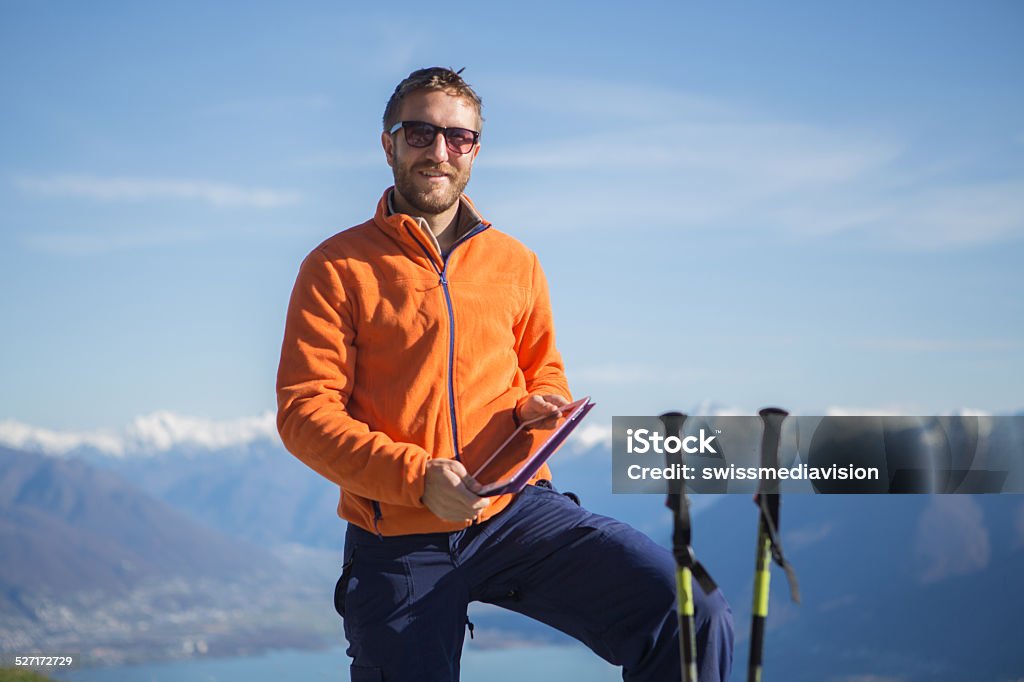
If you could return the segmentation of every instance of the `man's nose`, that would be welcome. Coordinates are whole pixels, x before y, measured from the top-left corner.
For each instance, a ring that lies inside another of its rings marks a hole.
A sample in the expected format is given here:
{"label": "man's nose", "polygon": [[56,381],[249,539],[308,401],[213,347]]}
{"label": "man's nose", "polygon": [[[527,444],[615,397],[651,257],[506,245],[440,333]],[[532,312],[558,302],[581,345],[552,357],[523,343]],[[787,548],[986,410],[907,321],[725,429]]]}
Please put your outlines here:
{"label": "man's nose", "polygon": [[439,163],[447,161],[449,157],[446,138],[442,131],[437,131],[434,138],[433,144],[429,147],[428,158],[432,161]]}

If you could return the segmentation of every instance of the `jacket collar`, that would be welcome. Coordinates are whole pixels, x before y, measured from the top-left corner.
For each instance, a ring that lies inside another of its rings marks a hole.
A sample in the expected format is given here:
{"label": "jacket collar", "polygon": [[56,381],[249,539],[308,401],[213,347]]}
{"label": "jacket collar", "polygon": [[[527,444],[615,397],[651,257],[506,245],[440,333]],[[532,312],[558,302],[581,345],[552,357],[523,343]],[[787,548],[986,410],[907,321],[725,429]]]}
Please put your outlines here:
{"label": "jacket collar", "polygon": [[[392,186],[385,191],[378,204],[374,218],[375,224],[388,235],[400,241],[408,241],[413,234],[433,245],[439,255],[441,251],[436,239],[424,219],[393,211],[391,198],[394,187]],[[464,236],[481,222],[489,227],[491,225],[483,220],[473,203],[465,194],[460,194],[460,205],[456,227],[456,241]]]}

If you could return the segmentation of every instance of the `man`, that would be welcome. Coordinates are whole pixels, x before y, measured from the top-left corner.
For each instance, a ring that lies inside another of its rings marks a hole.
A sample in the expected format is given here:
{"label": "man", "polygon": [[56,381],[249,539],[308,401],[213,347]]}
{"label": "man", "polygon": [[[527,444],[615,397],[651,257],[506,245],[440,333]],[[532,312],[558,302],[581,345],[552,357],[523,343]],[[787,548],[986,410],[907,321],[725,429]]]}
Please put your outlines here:
{"label": "man", "polygon": [[[385,110],[382,146],[396,183],[381,196],[373,219],[331,237],[311,252],[302,264],[290,301],[277,384],[279,430],[287,449],[341,488],[338,514],[349,522],[335,606],[343,617],[353,680],[457,680],[470,601],[482,601],[523,613],[574,636],[611,663],[622,666],[624,679],[666,682],[680,677],[672,555],[630,526],[589,512],[553,489],[546,464],[521,494],[480,497],[470,472],[523,421],[555,414],[571,397],[555,338],[546,281],[534,253],[486,222],[463,192],[480,149],[481,101],[453,70],[431,68],[415,71],[398,85]],[[706,595],[696,589],[701,680],[726,679],[731,664],[732,619],[721,593]]]}

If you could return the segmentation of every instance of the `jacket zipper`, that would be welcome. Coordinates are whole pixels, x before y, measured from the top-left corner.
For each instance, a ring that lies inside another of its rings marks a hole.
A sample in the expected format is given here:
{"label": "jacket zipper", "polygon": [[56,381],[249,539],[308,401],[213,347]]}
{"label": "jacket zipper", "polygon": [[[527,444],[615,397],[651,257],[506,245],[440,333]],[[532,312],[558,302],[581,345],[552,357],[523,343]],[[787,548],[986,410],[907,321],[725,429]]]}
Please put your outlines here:
{"label": "jacket zipper", "polygon": [[488,228],[484,223],[478,223],[465,235],[454,243],[446,256],[442,256],[442,268],[439,269],[428,248],[413,233],[413,238],[427,257],[438,276],[444,294],[450,322],[448,376],[448,392],[452,430],[453,448],[455,459],[461,461],[460,453],[458,445],[458,429],[454,399],[454,375],[455,326],[453,306],[447,276],[447,271],[449,260],[457,247]]}

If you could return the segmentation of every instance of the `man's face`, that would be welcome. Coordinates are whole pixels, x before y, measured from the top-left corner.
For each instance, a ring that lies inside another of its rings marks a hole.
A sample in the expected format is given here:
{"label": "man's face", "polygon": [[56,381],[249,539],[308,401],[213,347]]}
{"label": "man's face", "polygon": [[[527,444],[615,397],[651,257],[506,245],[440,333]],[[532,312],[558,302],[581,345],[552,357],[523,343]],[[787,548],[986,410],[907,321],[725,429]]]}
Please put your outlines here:
{"label": "man's face", "polygon": [[[469,153],[459,155],[449,149],[442,134],[437,134],[432,144],[424,148],[411,147],[405,140],[403,129],[392,135],[385,131],[381,137],[388,163],[393,169],[396,190],[407,203],[425,215],[439,215],[456,203],[470,178],[472,164],[480,148],[479,142]],[[406,96],[401,105],[398,121],[420,121],[443,127],[459,127],[479,131],[479,119],[475,106],[466,99],[440,91],[419,91]]]}

